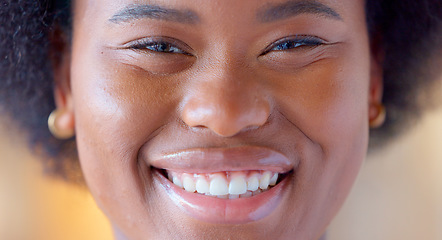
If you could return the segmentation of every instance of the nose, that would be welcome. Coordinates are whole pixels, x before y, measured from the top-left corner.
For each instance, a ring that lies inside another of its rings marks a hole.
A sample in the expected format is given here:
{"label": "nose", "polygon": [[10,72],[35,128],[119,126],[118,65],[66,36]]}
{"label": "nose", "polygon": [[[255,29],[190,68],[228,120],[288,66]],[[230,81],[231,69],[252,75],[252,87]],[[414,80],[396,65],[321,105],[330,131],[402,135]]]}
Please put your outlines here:
{"label": "nose", "polygon": [[193,128],[209,129],[220,136],[227,137],[234,136],[241,132],[258,128],[267,122],[270,114],[270,104],[258,81],[254,81],[250,74],[232,73],[217,73],[207,74],[205,79],[194,84],[191,91],[183,107],[181,119],[189,126]]}

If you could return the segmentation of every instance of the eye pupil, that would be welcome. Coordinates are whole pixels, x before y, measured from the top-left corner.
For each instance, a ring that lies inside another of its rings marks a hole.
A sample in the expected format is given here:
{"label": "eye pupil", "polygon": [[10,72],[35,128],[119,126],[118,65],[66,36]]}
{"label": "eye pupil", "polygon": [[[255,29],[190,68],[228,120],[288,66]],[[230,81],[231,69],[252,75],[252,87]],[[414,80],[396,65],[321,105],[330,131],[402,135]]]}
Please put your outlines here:
{"label": "eye pupil", "polygon": [[282,44],[281,48],[284,49],[289,49],[293,47],[293,42],[286,42]]}
{"label": "eye pupil", "polygon": [[159,51],[164,52],[168,52],[170,50],[170,46],[168,44],[164,43],[159,43],[161,44],[157,44],[156,49]]}
{"label": "eye pupil", "polygon": [[152,43],[145,46],[143,47],[156,52],[171,53],[175,53],[180,51],[177,51],[176,47],[174,47],[168,43]]}
{"label": "eye pupil", "polygon": [[304,47],[304,46],[309,47],[314,47],[322,44],[322,41],[317,39],[303,38],[305,39],[297,39],[287,40],[283,42],[281,42],[277,44],[270,50],[277,51],[281,51]]}
{"label": "eye pupil", "polygon": [[129,49],[153,52],[165,54],[170,53],[179,54],[190,55],[185,51],[183,50],[172,42],[177,42],[179,46],[181,44],[185,46],[186,45],[179,42],[181,41],[177,40],[173,40],[163,39],[140,39],[131,44],[127,47]]}
{"label": "eye pupil", "polygon": [[286,50],[295,48],[305,45],[304,43],[296,42],[292,41],[288,41],[288,42],[281,43],[281,44],[277,46],[276,50]]}

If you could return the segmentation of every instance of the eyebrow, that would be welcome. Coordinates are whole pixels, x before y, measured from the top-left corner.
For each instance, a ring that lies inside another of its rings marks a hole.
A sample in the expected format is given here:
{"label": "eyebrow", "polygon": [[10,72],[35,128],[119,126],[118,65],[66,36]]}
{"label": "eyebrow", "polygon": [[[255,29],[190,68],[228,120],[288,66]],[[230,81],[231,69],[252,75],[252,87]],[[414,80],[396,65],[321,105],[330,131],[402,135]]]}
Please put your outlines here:
{"label": "eyebrow", "polygon": [[155,5],[143,4],[134,4],[126,7],[118,12],[112,16],[109,20],[110,21],[117,24],[145,18],[170,21],[190,24],[194,24],[199,22],[199,18],[197,14],[190,10],[181,10],[171,9]]}
{"label": "eyebrow", "polygon": [[308,0],[298,1],[290,0],[290,1],[275,5],[268,6],[258,12],[257,17],[258,21],[266,23],[286,19],[297,15],[306,13],[318,15],[329,18],[342,21],[342,17],[334,10],[326,5],[321,3],[314,0]]}

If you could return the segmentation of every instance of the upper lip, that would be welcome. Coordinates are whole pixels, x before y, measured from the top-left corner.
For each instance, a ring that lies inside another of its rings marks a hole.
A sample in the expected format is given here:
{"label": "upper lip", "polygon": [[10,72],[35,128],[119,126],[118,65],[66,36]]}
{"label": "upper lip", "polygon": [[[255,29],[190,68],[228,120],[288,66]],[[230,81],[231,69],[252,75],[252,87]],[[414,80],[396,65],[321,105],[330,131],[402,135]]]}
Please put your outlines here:
{"label": "upper lip", "polygon": [[293,169],[298,163],[297,159],[291,161],[284,154],[269,148],[257,146],[240,146],[242,147],[218,148],[196,148],[161,154],[153,156],[149,159],[149,164],[156,168],[180,172],[205,173],[228,171],[263,170],[281,173],[287,172]]}

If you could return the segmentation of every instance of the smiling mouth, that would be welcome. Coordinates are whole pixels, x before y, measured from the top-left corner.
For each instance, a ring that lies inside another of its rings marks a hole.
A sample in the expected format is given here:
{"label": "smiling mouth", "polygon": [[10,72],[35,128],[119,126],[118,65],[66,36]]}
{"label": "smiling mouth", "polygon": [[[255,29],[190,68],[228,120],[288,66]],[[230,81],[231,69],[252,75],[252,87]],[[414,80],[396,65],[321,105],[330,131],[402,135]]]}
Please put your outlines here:
{"label": "smiling mouth", "polygon": [[177,172],[163,169],[160,172],[176,186],[188,192],[198,194],[225,199],[249,198],[250,197],[255,196],[272,188],[284,179],[288,175],[293,171],[281,173],[263,170],[233,171],[226,171],[211,173],[189,173]]}
{"label": "smiling mouth", "polygon": [[242,147],[219,148],[198,148],[183,150],[177,152],[154,154],[145,157],[151,167],[154,183],[160,186],[159,190],[169,201],[168,202],[182,210],[189,216],[204,222],[219,224],[242,224],[257,221],[269,215],[287,201],[287,196],[299,162],[298,158],[289,159],[284,154],[269,148],[258,146],[240,146]]}

